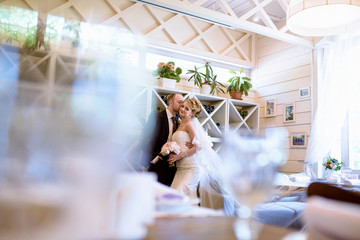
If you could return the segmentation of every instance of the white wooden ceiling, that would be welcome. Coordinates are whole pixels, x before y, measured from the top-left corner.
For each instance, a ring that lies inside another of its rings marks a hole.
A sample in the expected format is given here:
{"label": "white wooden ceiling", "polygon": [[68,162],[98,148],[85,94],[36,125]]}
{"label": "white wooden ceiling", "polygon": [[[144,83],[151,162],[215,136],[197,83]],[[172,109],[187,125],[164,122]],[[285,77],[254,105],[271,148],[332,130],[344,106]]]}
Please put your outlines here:
{"label": "white wooden ceiling", "polygon": [[9,5],[37,11],[41,15],[46,15],[51,14],[73,20],[95,24],[103,24],[118,28],[124,28],[145,37],[147,43],[152,47],[172,50],[172,56],[177,52],[191,56],[210,60],[214,62],[230,64],[238,66],[243,66],[251,68],[255,66],[256,57],[255,42],[256,37],[254,33],[226,28],[220,26],[216,24],[211,23],[165,10],[128,0],[51,0],[47,1],[39,0],[5,0],[0,5]]}
{"label": "white wooden ceiling", "polygon": [[236,29],[248,31],[277,39],[299,45],[302,45],[308,47],[313,47],[313,39],[306,37],[296,35],[289,31],[286,26],[286,12],[289,0],[130,0],[136,2],[140,2],[144,4],[158,5],[168,9],[178,11],[183,13],[197,16],[203,19],[207,19],[228,25]]}
{"label": "white wooden ceiling", "polygon": [[[22,0],[7,0],[0,1],[0,5],[11,5],[37,11],[41,15],[51,14],[79,21],[98,24],[106,24],[111,26],[125,28],[144,36],[152,46],[170,49],[189,54],[232,64],[245,66],[251,68],[256,65],[256,34],[259,34],[294,44],[313,48],[313,41],[293,34],[286,29],[286,11],[288,0],[152,0]],[[232,29],[220,26],[219,23],[227,25]],[[209,21],[202,21],[196,18],[205,19]],[[158,8],[164,6],[167,10]],[[259,17],[258,22],[253,18]]]}
{"label": "white wooden ceiling", "polygon": [[[285,20],[286,16],[286,9],[281,7],[281,5],[279,5],[279,1],[268,1],[268,3],[264,3],[264,1],[259,1],[237,0],[227,0],[223,1],[213,0],[204,1],[194,0],[189,0],[190,3],[199,5],[199,4],[203,7],[220,12],[225,14],[229,13],[227,9],[227,4],[233,12],[239,18],[244,15],[250,11],[255,7],[261,3],[265,4],[264,6],[266,12],[273,21],[276,22]],[[283,5],[288,4],[288,0],[284,0]],[[257,14],[255,13],[252,19],[255,23],[254,18]]]}

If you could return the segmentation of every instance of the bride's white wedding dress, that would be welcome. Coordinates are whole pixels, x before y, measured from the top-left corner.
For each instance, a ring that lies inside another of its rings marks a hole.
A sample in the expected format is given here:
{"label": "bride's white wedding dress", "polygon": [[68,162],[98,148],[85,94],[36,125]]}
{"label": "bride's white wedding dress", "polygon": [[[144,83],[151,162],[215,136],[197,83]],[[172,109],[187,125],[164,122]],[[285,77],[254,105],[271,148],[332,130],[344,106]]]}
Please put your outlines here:
{"label": "bride's white wedding dress", "polygon": [[[197,188],[199,183],[200,177],[200,170],[195,158],[193,154],[192,156],[186,157],[176,161],[176,165],[177,169],[174,179],[170,187],[185,193],[189,198],[193,199],[197,198]],[[182,152],[187,150],[186,142],[191,142],[190,136],[186,131],[178,130],[172,136],[171,140],[177,142],[180,147],[181,151]]]}
{"label": "bride's white wedding dress", "polygon": [[[209,136],[202,127],[198,119],[195,118],[191,120],[194,125],[195,131],[195,136],[192,142],[197,148],[196,153],[180,160],[176,161],[177,171],[173,181],[171,187],[184,193],[192,199],[200,197],[200,206],[217,209],[223,209],[227,215],[233,215],[235,203],[233,199],[223,187],[222,178],[222,162],[219,156],[212,148],[213,145]],[[178,143],[182,151],[187,150],[186,143],[191,141],[189,134],[184,131],[178,130],[173,135],[171,140]]]}

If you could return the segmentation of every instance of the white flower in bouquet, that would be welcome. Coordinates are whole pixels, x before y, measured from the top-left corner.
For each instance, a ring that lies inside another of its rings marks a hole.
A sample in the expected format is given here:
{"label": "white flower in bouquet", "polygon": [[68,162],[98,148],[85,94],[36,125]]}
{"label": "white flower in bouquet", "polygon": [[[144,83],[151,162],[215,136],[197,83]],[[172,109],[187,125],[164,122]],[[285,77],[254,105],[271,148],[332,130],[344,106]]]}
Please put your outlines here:
{"label": "white flower in bouquet", "polygon": [[[171,153],[179,154],[181,151],[180,146],[175,142],[167,142],[162,146],[160,154],[164,156],[166,156],[170,154]],[[175,163],[173,163],[169,166],[171,167],[175,167]]]}
{"label": "white flower in bouquet", "polygon": [[181,150],[179,145],[175,142],[168,142],[166,143],[162,146],[160,154],[164,156],[166,156],[170,154],[171,153],[179,154]]}

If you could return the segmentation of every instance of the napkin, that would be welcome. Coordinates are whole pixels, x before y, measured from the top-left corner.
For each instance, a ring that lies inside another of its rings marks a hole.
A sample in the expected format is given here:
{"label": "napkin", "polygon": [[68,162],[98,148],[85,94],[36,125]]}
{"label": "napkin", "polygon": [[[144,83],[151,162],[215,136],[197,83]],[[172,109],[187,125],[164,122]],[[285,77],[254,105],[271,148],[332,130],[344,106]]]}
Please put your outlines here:
{"label": "napkin", "polygon": [[324,239],[345,239],[352,240],[359,239],[360,233],[360,205],[339,201],[332,200],[316,196],[308,198],[308,203],[303,213],[302,218],[307,227],[308,232],[313,239],[323,240]]}
{"label": "napkin", "polygon": [[308,182],[310,181],[310,177],[308,176],[304,173],[299,173],[297,174],[293,174],[289,175],[289,180],[292,182]]}
{"label": "napkin", "polygon": [[223,209],[217,210],[198,206],[200,199],[191,199],[183,193],[179,191],[162,184],[158,182],[153,183],[155,189],[156,195],[156,207],[157,211],[156,213],[156,217],[197,217],[220,216],[225,216]]}
{"label": "napkin", "polygon": [[272,184],[277,185],[285,185],[289,183],[289,176],[286,174],[277,172],[275,176],[274,177],[274,181],[273,181],[274,183]]}
{"label": "napkin", "polygon": [[179,191],[169,187],[168,186],[163,184],[156,181],[152,183],[155,190],[156,198],[157,203],[162,202],[170,202],[185,201],[187,197],[186,196],[185,194]]}

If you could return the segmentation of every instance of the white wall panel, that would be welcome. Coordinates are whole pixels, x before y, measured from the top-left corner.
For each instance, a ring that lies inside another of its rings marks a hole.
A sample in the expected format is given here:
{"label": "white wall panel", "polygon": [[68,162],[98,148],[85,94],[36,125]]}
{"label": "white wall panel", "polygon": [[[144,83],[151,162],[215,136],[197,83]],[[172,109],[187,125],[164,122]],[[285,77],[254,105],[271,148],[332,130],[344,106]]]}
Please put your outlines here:
{"label": "white wall panel", "polygon": [[289,43],[285,43],[277,41],[277,42],[271,44],[266,46],[261,47],[257,48],[262,51],[259,51],[259,57],[263,58],[264,57],[269,56],[276,53],[280,52],[293,47],[293,45]]}
{"label": "white wall panel", "polygon": [[259,96],[266,96],[270,95],[279,94],[286,92],[294,91],[307,86],[310,86],[311,82],[310,76],[302,78],[297,78],[293,80],[289,80],[287,81],[274,84],[262,87],[258,87],[258,92]]}
{"label": "white wall panel", "polygon": [[274,117],[266,117],[260,118],[260,127],[263,128],[269,126],[285,127],[286,128],[289,126],[293,126],[299,124],[311,124],[311,114],[310,112],[300,113],[296,113],[295,116],[295,122],[288,123],[284,123],[283,118],[284,120],[283,113],[283,107],[281,106],[279,110],[280,110],[280,114]]}
{"label": "white wall panel", "polygon": [[259,35],[258,34],[257,43],[257,48],[259,49],[270,45],[275,43],[280,42],[277,39],[266,37]]}
{"label": "white wall panel", "polygon": [[273,63],[271,63],[259,69],[258,73],[260,78],[261,77],[265,77],[269,75],[275,74],[282,71],[286,71],[300,66],[308,65],[311,63],[311,59],[308,53],[306,53],[295,58],[282,60],[278,61],[273,61]]}
{"label": "white wall panel", "polygon": [[307,54],[311,54],[311,50],[305,48],[297,47],[293,46],[295,47],[285,48],[284,50],[276,52],[270,55],[262,53],[261,49],[257,49],[258,58],[257,65],[258,67],[262,67],[269,64],[273,64],[276,62],[293,59],[294,58],[300,55]]}
{"label": "white wall panel", "polygon": [[[269,127],[276,128],[284,128],[288,131],[289,135],[286,139],[286,147],[288,151],[288,160],[284,166],[282,166],[281,171],[287,173],[294,173],[302,171],[307,147],[299,148],[290,147],[290,132],[306,132],[308,138],[311,132],[311,118],[312,114],[311,103],[311,96],[307,98],[299,98],[299,88],[311,87],[311,50],[272,39],[262,37],[257,40],[257,53],[257,65],[252,74],[256,76],[257,88],[257,101],[260,105],[260,129],[265,129]],[[295,102],[295,121],[290,123],[284,123],[283,108],[285,103]],[[277,111],[275,117],[265,117],[265,101],[276,98],[277,104]]]}
{"label": "white wall panel", "polygon": [[304,83],[305,83],[306,79],[310,79],[311,72],[311,68],[309,64],[307,65],[306,65],[290,69],[286,71],[282,71],[274,74],[262,76],[263,75],[258,74],[259,79],[258,84],[259,88],[262,87],[270,86],[275,84],[279,84],[283,83],[300,79],[304,79]]}
{"label": "white wall panel", "polygon": [[280,169],[281,172],[290,173],[288,174],[294,173],[298,173],[303,171],[303,168],[304,162],[300,160],[298,161],[292,160],[290,160],[286,162]]}

